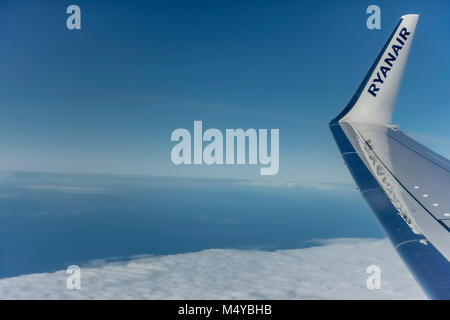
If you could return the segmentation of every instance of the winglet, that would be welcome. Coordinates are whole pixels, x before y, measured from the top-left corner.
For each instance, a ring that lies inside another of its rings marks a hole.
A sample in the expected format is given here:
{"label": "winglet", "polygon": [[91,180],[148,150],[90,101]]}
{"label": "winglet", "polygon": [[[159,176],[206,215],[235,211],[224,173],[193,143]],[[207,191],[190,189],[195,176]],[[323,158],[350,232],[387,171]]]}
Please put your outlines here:
{"label": "winglet", "polygon": [[414,14],[409,14],[403,16],[383,48],[363,81],[350,102],[344,110],[332,122],[342,121],[349,122],[361,122],[387,125],[391,125],[392,114],[395,102],[414,35],[419,15]]}

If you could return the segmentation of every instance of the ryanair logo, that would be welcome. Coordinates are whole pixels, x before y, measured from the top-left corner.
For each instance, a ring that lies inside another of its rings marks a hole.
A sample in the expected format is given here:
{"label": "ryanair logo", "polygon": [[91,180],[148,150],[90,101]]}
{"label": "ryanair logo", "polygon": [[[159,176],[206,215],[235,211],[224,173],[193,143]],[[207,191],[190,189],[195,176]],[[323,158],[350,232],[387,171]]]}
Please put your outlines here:
{"label": "ryanair logo", "polygon": [[406,42],[409,34],[411,33],[407,31],[407,28],[402,28],[399,33],[397,38],[395,40],[397,41],[391,46],[391,50],[384,59],[384,63],[379,69],[376,74],[376,77],[372,81],[370,85],[367,90],[373,97],[376,97],[378,91],[380,91],[381,86],[384,82],[388,75],[388,72],[392,69],[393,65],[397,58],[401,49],[402,49]]}

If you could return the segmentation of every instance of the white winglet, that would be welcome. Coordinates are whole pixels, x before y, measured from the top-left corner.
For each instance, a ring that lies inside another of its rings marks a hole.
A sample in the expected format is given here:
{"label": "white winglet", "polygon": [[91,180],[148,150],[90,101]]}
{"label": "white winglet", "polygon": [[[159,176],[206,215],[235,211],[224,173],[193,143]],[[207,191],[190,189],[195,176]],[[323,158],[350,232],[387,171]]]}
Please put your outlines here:
{"label": "white winglet", "polygon": [[358,122],[373,123],[383,125],[390,125],[391,123],[393,109],[406,63],[411,46],[419,16],[415,14],[410,14],[402,17],[398,25],[388,40],[366,77],[357,91],[349,105],[338,120],[348,122]]}

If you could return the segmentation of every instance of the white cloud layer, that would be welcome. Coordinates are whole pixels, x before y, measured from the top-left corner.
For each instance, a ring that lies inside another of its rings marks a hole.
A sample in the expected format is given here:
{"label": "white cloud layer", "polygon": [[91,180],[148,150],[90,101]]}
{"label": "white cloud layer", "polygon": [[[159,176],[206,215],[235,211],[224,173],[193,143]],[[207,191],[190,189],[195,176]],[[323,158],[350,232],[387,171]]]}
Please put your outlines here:
{"label": "white cloud layer", "polygon": [[[127,261],[115,262],[96,261],[81,267],[81,290],[66,290],[66,280],[68,275],[65,270],[52,273],[32,274],[9,278],[0,279],[0,299],[7,299],[425,299],[424,295],[387,240],[357,239],[337,239],[331,241],[327,241],[321,246],[302,249],[282,250],[271,252],[255,250],[213,249],[190,253],[162,256],[137,256]],[[367,275],[366,267],[376,264],[381,268],[381,290],[368,290],[366,284]]]}

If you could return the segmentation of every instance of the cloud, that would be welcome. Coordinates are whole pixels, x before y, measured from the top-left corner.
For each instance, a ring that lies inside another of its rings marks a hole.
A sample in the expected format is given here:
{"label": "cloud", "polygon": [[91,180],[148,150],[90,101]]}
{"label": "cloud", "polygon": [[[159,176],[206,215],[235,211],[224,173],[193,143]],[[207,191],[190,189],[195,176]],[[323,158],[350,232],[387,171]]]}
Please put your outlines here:
{"label": "cloud", "polygon": [[104,194],[109,193],[111,192],[106,189],[101,188],[79,187],[67,186],[45,185],[24,185],[19,187],[31,190],[46,191],[53,191],[65,193],[84,194]]}
{"label": "cloud", "polygon": [[[396,254],[387,240],[359,239],[337,239],[325,241],[325,245],[302,249],[269,251],[224,249],[213,249],[196,252],[162,256],[135,256],[127,261],[108,261],[96,260],[81,267],[81,290],[66,290],[66,279],[68,275],[64,270],[52,273],[43,273],[0,279],[0,299],[7,299],[424,299],[425,297],[408,271]],[[367,267],[374,264],[381,268],[381,290],[369,290],[366,285]]]}
{"label": "cloud", "polygon": [[[424,299],[425,297],[386,239],[382,240],[364,239],[337,239],[320,246],[301,249],[269,251],[224,249],[213,249],[190,253],[162,256],[136,256],[127,261],[96,261],[81,267],[81,290],[66,290],[66,270],[50,273],[32,274],[9,278],[0,279],[0,299],[7,299]],[[375,264],[381,268],[381,290],[369,290],[366,285],[367,267]]]}
{"label": "cloud", "polygon": [[303,182],[277,181],[273,180],[244,180],[235,182],[240,185],[246,186],[259,187],[284,188],[302,188],[318,190],[335,190],[348,189],[350,188],[348,184],[328,183]]}

